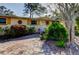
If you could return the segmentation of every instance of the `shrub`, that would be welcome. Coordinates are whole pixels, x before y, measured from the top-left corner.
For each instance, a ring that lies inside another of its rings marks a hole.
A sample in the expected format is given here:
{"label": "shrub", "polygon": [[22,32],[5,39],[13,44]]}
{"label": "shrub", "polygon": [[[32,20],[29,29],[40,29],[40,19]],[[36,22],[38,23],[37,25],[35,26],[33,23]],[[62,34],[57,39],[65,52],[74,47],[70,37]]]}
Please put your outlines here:
{"label": "shrub", "polygon": [[58,47],[65,48],[65,42],[62,40],[58,41],[56,41],[55,45]]}
{"label": "shrub", "polygon": [[79,16],[76,20],[76,22],[75,26],[76,24],[75,29],[75,35],[78,36],[79,36]]}
{"label": "shrub", "polygon": [[12,35],[16,37],[19,36],[25,35],[27,33],[26,26],[22,25],[13,25],[15,26],[11,26],[10,31]]}
{"label": "shrub", "polygon": [[61,40],[67,41],[68,35],[66,28],[61,24],[59,23],[61,22],[52,22],[54,23],[50,24],[46,30],[46,33],[44,35],[45,39],[48,40],[58,41]]}
{"label": "shrub", "polygon": [[59,22],[53,22],[53,23],[49,25],[47,29],[46,29],[44,34],[42,34],[41,40],[43,40],[50,41],[48,40],[55,41],[56,42],[56,46],[63,47],[65,46],[65,44],[68,40],[68,33],[65,27]]}
{"label": "shrub", "polygon": [[28,31],[29,33],[30,34],[35,33],[35,27],[29,27]]}
{"label": "shrub", "polygon": [[78,30],[77,26],[75,26],[75,35],[78,36],[79,36],[79,28]]}
{"label": "shrub", "polygon": [[75,35],[78,36],[79,36],[79,31],[77,30],[75,30]]}
{"label": "shrub", "polygon": [[8,37],[9,35],[11,38],[16,37],[22,36],[27,34],[27,31],[26,26],[22,25],[12,25],[10,28],[5,30],[6,34],[4,35]]}
{"label": "shrub", "polygon": [[[24,25],[13,25],[11,26],[7,26],[2,29],[1,27],[0,30],[0,37],[1,39],[5,39],[14,38],[27,35],[35,33],[35,28],[33,27],[28,27]],[[4,33],[3,35],[1,34]]]}
{"label": "shrub", "polygon": [[76,28],[79,29],[79,16],[76,20]]}
{"label": "shrub", "polygon": [[5,34],[4,30],[0,27],[0,35],[4,35]]}

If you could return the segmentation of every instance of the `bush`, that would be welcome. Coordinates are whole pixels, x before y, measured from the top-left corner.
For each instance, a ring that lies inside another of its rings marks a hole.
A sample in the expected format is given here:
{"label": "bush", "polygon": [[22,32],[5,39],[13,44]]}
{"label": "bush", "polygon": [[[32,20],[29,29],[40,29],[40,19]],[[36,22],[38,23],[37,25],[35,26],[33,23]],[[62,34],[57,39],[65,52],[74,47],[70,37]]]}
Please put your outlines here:
{"label": "bush", "polygon": [[59,22],[53,22],[53,23],[49,25],[45,32],[42,36],[41,39],[49,41],[49,40],[54,41],[55,41],[57,46],[64,47],[66,41],[67,43],[68,39],[68,33],[65,27]]}
{"label": "bush", "polygon": [[79,36],[79,31],[77,30],[75,30],[75,35],[78,36]]}
{"label": "bush", "polygon": [[76,20],[75,32],[75,35],[78,36],[79,36],[79,16]]}
{"label": "bush", "polygon": [[75,35],[78,36],[79,36],[79,28],[78,30],[76,25],[75,28]]}
{"label": "bush", "polygon": [[4,35],[5,34],[4,30],[0,27],[0,35]]}
{"label": "bush", "polygon": [[11,28],[7,30],[6,33],[8,35],[12,37],[17,37],[25,35],[27,32],[26,27],[23,25],[13,25],[10,27]]}
{"label": "bush", "polygon": [[29,27],[28,31],[29,33],[30,34],[36,33],[35,32],[35,28],[33,27]]}
{"label": "bush", "polygon": [[79,29],[79,16],[76,20],[76,28]]}
{"label": "bush", "polygon": [[65,42],[62,40],[58,41],[54,44],[58,47],[66,48],[65,47]]}
{"label": "bush", "polygon": [[68,35],[66,28],[61,24],[59,23],[61,22],[52,22],[54,23],[50,24],[46,30],[46,33],[43,35],[45,35],[45,39],[48,40],[58,41],[61,40],[67,41]]}
{"label": "bush", "polygon": [[35,28],[28,27],[24,25],[13,25],[10,27],[6,27],[4,31],[5,31],[5,35],[2,36],[3,39],[14,38],[27,35],[32,34],[35,32],[34,29]]}
{"label": "bush", "polygon": [[[7,26],[2,29],[1,27],[0,30],[0,39],[6,39],[19,37],[31,34],[35,33],[35,28],[33,27],[28,27],[24,25],[13,25],[11,26]],[[3,34],[3,35],[2,36],[2,34]]]}

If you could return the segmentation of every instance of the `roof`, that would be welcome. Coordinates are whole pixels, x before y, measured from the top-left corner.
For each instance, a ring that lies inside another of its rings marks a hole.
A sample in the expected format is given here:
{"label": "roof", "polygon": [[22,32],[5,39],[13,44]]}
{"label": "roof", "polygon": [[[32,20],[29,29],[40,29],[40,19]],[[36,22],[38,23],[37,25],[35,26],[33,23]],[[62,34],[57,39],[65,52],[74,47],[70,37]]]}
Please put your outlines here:
{"label": "roof", "polygon": [[38,20],[36,19],[41,20],[54,20],[48,17],[40,17],[38,18],[33,18],[34,20]]}
{"label": "roof", "polygon": [[[22,17],[14,15],[8,16],[10,15],[0,15],[0,17],[5,17],[16,18],[28,19],[31,19],[31,18],[26,17]],[[37,18],[32,18],[33,21],[34,20],[54,20],[48,17],[39,17]]]}
{"label": "roof", "polygon": [[10,15],[0,15],[0,17],[5,17],[16,18],[20,18],[27,19],[27,17],[22,17],[14,15],[8,16]]}

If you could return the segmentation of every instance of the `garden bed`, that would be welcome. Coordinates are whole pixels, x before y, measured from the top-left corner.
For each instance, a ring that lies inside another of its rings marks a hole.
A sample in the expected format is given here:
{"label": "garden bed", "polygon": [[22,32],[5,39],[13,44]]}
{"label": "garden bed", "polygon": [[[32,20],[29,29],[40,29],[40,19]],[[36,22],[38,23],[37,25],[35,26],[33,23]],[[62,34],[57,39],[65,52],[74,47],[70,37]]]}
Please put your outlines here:
{"label": "garden bed", "polygon": [[[3,33],[5,34],[1,35],[0,36],[1,41],[3,39],[7,39],[16,38],[28,35],[29,35],[37,33],[35,32],[35,28],[24,26],[26,25],[13,25],[9,27],[5,27],[4,29],[0,28],[2,32],[5,32]],[[2,34],[1,32],[0,34]]]}

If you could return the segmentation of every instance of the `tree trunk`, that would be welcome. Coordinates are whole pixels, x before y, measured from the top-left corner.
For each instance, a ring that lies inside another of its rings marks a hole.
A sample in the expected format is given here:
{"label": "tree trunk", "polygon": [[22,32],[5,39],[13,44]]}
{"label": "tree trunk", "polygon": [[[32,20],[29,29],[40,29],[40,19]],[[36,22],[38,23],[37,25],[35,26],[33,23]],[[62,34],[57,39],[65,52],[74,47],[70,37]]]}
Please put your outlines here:
{"label": "tree trunk", "polygon": [[73,19],[72,19],[71,24],[70,28],[71,26],[70,31],[70,41],[73,42],[74,42],[75,36],[75,20]]}
{"label": "tree trunk", "polygon": [[70,21],[66,20],[65,19],[65,24],[67,28],[68,34],[68,43],[70,43]]}
{"label": "tree trunk", "polygon": [[30,10],[30,18],[32,18],[32,14]]}
{"label": "tree trunk", "polygon": [[65,23],[68,30],[68,38],[69,44],[73,42],[74,42],[74,33],[75,35],[74,26],[74,21],[72,20],[66,20]]}

